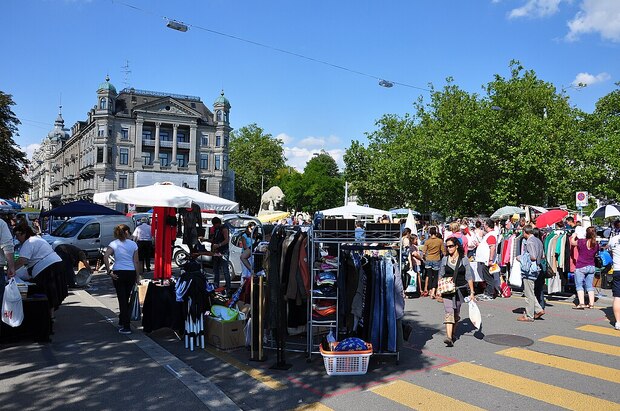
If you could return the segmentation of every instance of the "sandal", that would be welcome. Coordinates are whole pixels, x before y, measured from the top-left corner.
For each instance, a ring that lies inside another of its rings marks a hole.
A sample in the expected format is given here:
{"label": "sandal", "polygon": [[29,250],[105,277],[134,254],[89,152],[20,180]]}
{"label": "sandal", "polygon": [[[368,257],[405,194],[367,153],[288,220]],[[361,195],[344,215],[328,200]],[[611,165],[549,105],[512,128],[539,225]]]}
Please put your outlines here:
{"label": "sandal", "polygon": [[428,296],[428,291],[424,291],[422,294],[423,298],[424,297]]}
{"label": "sandal", "polygon": [[577,310],[584,310],[586,307],[586,305],[581,305],[582,304],[572,307],[572,309]]}
{"label": "sandal", "polygon": [[593,304],[589,304],[588,306],[587,304],[587,308],[592,309],[596,308],[595,307]]}

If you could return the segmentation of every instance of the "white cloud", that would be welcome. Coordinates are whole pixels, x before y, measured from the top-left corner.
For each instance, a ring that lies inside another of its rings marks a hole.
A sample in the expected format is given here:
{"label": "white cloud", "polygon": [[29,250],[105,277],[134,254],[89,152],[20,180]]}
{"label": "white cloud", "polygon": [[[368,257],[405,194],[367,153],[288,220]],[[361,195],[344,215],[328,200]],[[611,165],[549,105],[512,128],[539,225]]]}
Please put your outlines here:
{"label": "white cloud", "polygon": [[512,19],[513,18],[529,17],[532,18],[540,18],[552,15],[559,11],[559,5],[563,0],[528,0],[522,7],[516,8],[510,11],[508,17]]}
{"label": "white cloud", "polygon": [[600,73],[596,76],[586,72],[578,73],[574,80],[573,79],[572,85],[576,87],[593,85],[594,84],[606,81],[612,77],[608,73],[604,72]]}
{"label": "white cloud", "polygon": [[32,156],[35,150],[36,151],[40,146],[40,144],[33,143],[33,144],[28,145],[25,150],[24,150],[26,154],[28,159],[32,159]]}
{"label": "white cloud", "polygon": [[325,146],[325,139],[320,137],[314,137],[310,136],[301,140],[299,143],[300,146],[305,147],[316,147],[321,148]]}
{"label": "white cloud", "polygon": [[[285,156],[287,159],[287,165],[291,166],[301,172],[302,172],[309,160],[313,158],[314,154],[319,152],[319,150],[306,148],[307,147],[284,147]],[[325,150],[334,159],[341,170],[344,168],[343,156],[346,150],[338,148]]]}
{"label": "white cloud", "polygon": [[282,141],[284,145],[292,143],[292,142],[294,139],[290,136],[285,133],[279,133],[275,138],[276,140],[280,140]]}
{"label": "white cloud", "polygon": [[620,42],[620,1],[616,0],[584,0],[580,5],[581,10],[575,15],[574,19],[568,22],[569,32],[566,36],[566,40],[573,41],[578,39],[581,34],[594,33],[599,33],[603,39],[610,40],[614,42]]}

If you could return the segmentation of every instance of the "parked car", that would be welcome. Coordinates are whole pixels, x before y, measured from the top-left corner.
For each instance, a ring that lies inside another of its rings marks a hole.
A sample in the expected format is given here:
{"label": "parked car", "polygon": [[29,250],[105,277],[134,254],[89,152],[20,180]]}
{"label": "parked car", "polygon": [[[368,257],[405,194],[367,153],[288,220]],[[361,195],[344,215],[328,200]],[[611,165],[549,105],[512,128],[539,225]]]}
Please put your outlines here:
{"label": "parked car", "polygon": [[[222,223],[226,225],[229,229],[229,269],[232,278],[241,274],[241,268],[240,257],[242,250],[240,242],[241,235],[250,221],[255,222],[258,232],[258,236],[261,240],[264,236],[262,224],[256,217],[242,214],[225,214],[223,215],[211,215],[208,221],[205,232],[205,239],[209,239],[210,229],[212,226],[211,219],[216,216],[222,219]],[[174,245],[173,252],[173,260],[178,267],[188,260],[189,250],[188,246],[182,243],[182,238],[177,238]],[[200,256],[197,260],[203,263],[207,266],[212,266],[212,256]],[[202,244],[208,252],[211,250],[211,243],[203,240]],[[205,220],[203,214],[203,221]]]}
{"label": "parked car", "polygon": [[115,239],[113,231],[116,226],[120,224],[127,224],[133,232],[134,226],[133,220],[129,217],[118,215],[100,215],[96,216],[88,216],[74,217],[64,222],[50,234],[45,234],[42,236],[54,249],[57,245],[64,244],[70,244],[79,248],[85,252],[88,258],[93,260],[98,258],[100,248],[106,246]]}

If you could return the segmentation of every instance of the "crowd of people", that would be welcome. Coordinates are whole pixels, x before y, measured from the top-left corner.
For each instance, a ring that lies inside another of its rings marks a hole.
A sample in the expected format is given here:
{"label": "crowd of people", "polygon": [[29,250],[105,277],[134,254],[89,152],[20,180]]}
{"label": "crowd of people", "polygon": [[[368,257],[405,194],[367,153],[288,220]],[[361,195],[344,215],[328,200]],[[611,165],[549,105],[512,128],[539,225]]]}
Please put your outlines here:
{"label": "crowd of people", "polygon": [[[445,342],[447,346],[453,346],[455,331],[460,318],[460,308],[466,297],[474,298],[478,301],[489,301],[502,296],[500,284],[510,274],[510,266],[502,273],[496,264],[499,260],[498,249],[502,236],[505,232],[517,233],[523,237],[522,250],[516,258],[521,267],[520,272],[525,303],[524,312],[516,318],[522,322],[533,322],[545,315],[545,298],[546,262],[541,230],[517,214],[508,219],[500,221],[490,219],[471,221],[466,219],[456,220],[446,226],[424,224],[419,233],[413,233],[408,227],[402,230],[402,242],[406,266],[404,283],[415,284],[415,290],[409,287],[405,292],[418,292],[421,297],[428,297],[444,303],[445,313],[446,337]],[[594,280],[596,269],[595,260],[602,249],[607,248],[613,256],[613,276],[612,287],[615,328],[620,330],[620,220],[614,221],[608,245],[602,247],[597,240],[595,227],[584,227],[572,216],[568,216],[565,220],[558,222],[555,228],[568,231],[570,246],[575,248],[576,262],[573,275],[577,302],[573,308],[579,310],[595,308],[595,295]],[[452,277],[455,285],[454,291],[443,293],[438,292],[438,281],[445,277]],[[475,282],[474,270],[481,281]],[[411,276],[416,276],[417,281],[408,281]],[[477,295],[473,292],[477,289],[481,292]]]}

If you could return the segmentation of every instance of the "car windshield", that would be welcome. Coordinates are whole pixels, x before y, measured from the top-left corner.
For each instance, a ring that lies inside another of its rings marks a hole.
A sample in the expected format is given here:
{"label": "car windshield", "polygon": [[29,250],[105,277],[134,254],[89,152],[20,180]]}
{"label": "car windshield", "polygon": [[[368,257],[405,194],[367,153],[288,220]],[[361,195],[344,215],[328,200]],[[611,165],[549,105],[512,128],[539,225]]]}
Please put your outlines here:
{"label": "car windshield", "polygon": [[63,223],[56,229],[52,233],[53,236],[67,238],[75,236],[84,225],[84,223],[69,220]]}
{"label": "car windshield", "polygon": [[243,228],[247,227],[248,223],[255,220],[251,218],[248,218],[236,217],[234,218],[226,219],[225,222],[231,227],[235,229]]}

